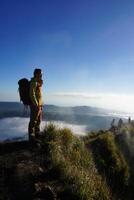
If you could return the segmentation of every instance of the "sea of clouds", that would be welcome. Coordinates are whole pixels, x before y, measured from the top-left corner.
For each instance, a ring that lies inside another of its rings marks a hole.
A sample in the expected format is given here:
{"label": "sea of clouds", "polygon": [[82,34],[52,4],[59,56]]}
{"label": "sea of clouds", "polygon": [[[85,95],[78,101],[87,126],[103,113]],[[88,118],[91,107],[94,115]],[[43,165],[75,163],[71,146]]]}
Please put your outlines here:
{"label": "sea of clouds", "polygon": [[[5,118],[0,120],[0,141],[16,139],[16,140],[27,139],[28,139],[28,134],[27,132],[28,128],[29,118],[26,118],[14,117],[12,118]],[[85,135],[86,133],[86,126],[81,125],[77,125],[69,124],[64,122],[58,121],[53,121],[52,123],[59,127],[59,128],[63,128],[65,127],[70,128],[75,135]],[[50,122],[42,121],[41,126],[41,130],[43,130],[46,124],[50,123]]]}

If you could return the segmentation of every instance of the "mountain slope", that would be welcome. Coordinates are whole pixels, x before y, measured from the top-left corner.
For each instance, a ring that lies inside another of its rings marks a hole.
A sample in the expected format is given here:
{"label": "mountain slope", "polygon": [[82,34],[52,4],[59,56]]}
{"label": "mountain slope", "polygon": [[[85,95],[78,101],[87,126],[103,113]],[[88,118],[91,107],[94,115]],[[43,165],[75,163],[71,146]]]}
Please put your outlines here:
{"label": "mountain slope", "polygon": [[123,124],[116,132],[102,131],[91,133],[87,136],[80,138],[74,136],[70,130],[66,128],[62,129],[57,128],[53,124],[49,124],[45,128],[41,136],[33,144],[26,141],[23,142],[5,143],[0,144],[0,170],[1,174],[0,179],[0,199],[34,199],[41,198],[39,199],[66,200],[111,200],[133,200],[134,196],[133,192],[134,188],[134,172],[133,167],[134,159],[133,152],[129,149],[134,136],[133,124]]}

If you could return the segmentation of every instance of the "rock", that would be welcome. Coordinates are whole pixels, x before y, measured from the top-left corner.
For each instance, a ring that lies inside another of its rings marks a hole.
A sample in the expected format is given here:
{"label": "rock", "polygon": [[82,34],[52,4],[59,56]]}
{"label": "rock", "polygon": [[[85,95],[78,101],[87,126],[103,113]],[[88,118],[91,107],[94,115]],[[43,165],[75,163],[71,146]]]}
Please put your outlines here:
{"label": "rock", "polygon": [[46,184],[42,182],[37,182],[39,183],[35,183],[35,185],[36,195],[35,193],[36,198],[44,198],[48,200],[56,200],[56,195],[53,190],[51,186],[47,185]]}

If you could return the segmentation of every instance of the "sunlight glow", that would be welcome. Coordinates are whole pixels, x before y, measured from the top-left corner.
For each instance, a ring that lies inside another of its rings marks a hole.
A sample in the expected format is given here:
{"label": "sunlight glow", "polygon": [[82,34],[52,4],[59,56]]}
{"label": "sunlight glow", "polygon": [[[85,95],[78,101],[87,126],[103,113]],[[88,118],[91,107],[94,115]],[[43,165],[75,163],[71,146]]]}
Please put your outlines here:
{"label": "sunlight glow", "polygon": [[122,111],[129,112],[134,112],[134,95],[119,94],[105,93],[72,93],[74,92],[68,93],[64,93],[60,92],[62,93],[56,93],[45,95],[47,96],[43,99],[46,99],[45,103],[60,105],[73,106],[84,105],[97,107],[109,109]]}

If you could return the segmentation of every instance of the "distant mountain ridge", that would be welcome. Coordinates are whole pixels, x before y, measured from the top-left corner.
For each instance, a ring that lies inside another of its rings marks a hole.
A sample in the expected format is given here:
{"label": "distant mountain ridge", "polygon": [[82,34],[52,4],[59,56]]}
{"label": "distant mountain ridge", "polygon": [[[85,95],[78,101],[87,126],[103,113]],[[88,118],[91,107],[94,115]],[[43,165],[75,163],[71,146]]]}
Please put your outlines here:
{"label": "distant mountain ridge", "polygon": [[[81,106],[67,107],[63,107],[52,105],[44,105],[43,108],[43,115],[42,113],[43,120],[48,121],[60,121],[65,122],[71,124],[82,125],[86,126],[86,130],[87,132],[93,130],[106,129],[110,128],[111,122],[115,117],[115,122],[116,122],[120,119],[119,118],[108,114],[113,112],[112,111],[100,108],[98,108],[87,106]],[[29,117],[29,108],[28,110],[24,109],[24,105],[18,102],[0,102],[0,119],[4,118],[21,117]]]}
{"label": "distant mountain ridge", "polygon": [[[46,104],[46,105],[43,106],[44,111],[49,112],[57,112],[62,113],[60,112],[66,113],[70,113],[71,115],[71,111],[72,112],[76,114],[95,114],[93,115],[100,114],[106,114],[111,111],[106,109],[93,107],[87,106],[71,106],[73,107],[69,106],[68,107],[64,106],[59,106]],[[23,104],[19,102],[0,102],[0,112],[3,111],[16,111],[14,110],[18,111],[24,108]]]}

